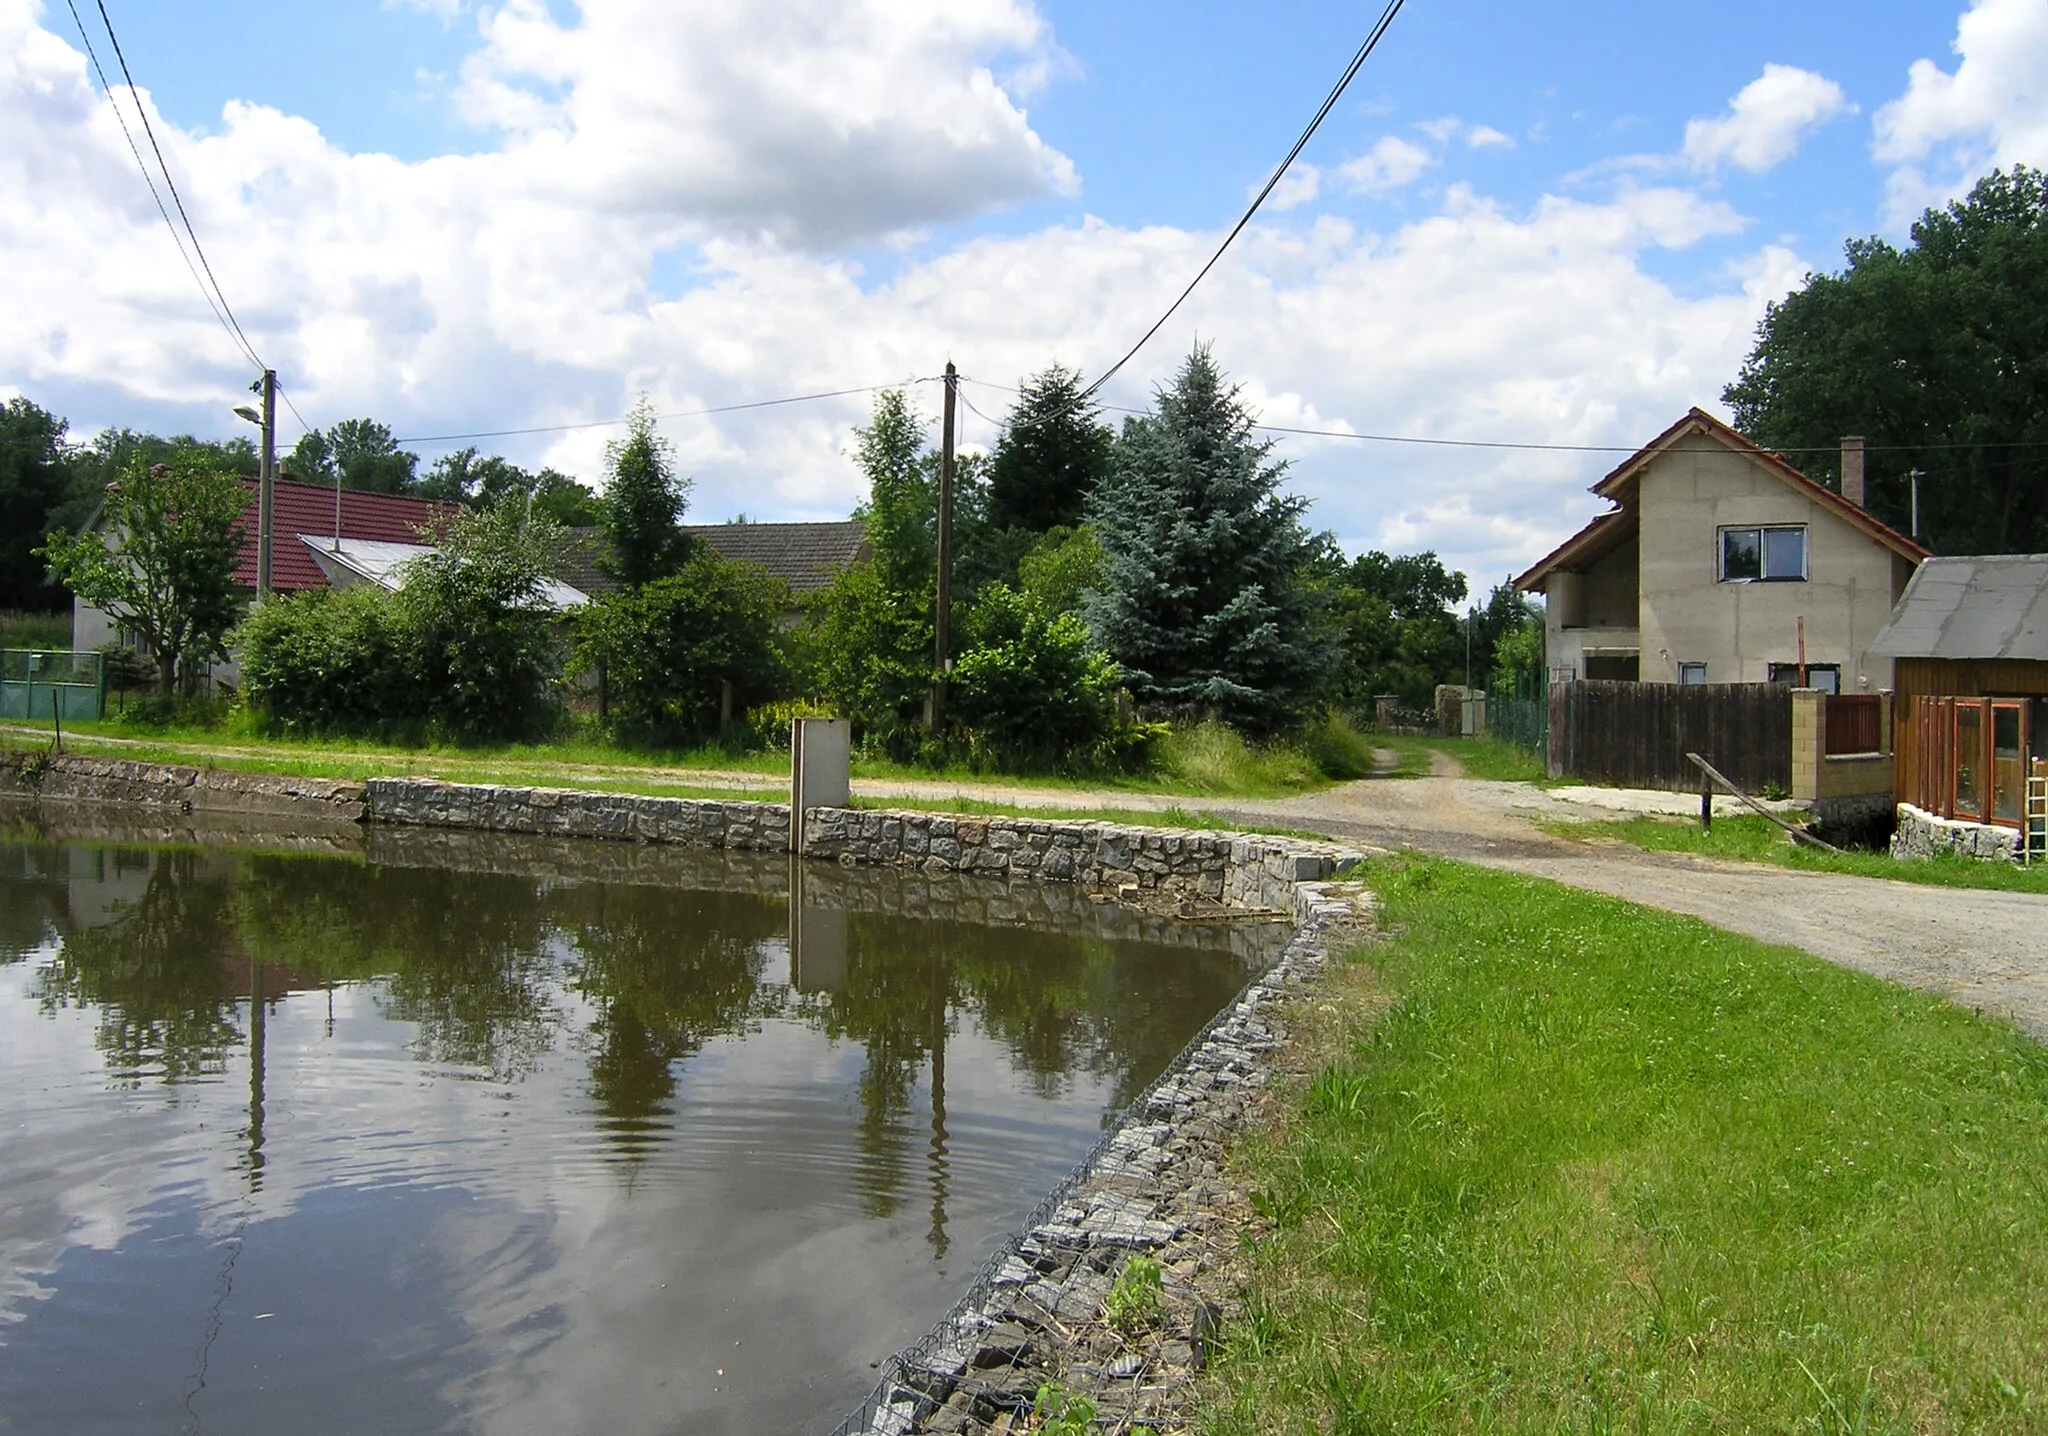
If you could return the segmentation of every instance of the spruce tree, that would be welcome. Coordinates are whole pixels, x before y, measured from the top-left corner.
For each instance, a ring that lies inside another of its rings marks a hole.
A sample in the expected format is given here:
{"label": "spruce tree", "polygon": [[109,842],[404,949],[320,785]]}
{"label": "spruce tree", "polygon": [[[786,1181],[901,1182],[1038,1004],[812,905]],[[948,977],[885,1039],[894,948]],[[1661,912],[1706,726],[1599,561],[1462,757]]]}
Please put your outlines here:
{"label": "spruce tree", "polygon": [[604,525],[611,543],[613,574],[623,586],[634,588],[677,571],[687,556],[687,545],[678,525],[686,503],[690,481],[676,475],[673,445],[659,435],[651,402],[643,394],[629,417],[627,436],[608,445],[605,452],[608,481],[604,496]]}
{"label": "spruce tree", "polygon": [[1104,582],[1085,602],[1085,613],[1098,640],[1123,667],[1133,693],[1142,703],[1187,714],[1210,713],[1254,733],[1275,731],[1305,713],[1332,667],[1326,626],[1317,620],[1315,593],[1300,577],[1315,544],[1300,520],[1307,500],[1278,493],[1286,464],[1269,460],[1271,442],[1252,437],[1253,418],[1204,347],[1197,346],[1156,400],[1154,413],[1125,422],[1109,473],[1089,497],[1086,515],[1105,554]]}
{"label": "spruce tree", "polygon": [[1073,527],[1081,522],[1086,498],[1106,473],[1114,441],[1112,431],[1100,421],[1098,410],[1082,395],[1080,374],[1057,363],[1027,380],[989,463],[988,479],[988,520],[993,526],[1039,534],[1057,526]]}

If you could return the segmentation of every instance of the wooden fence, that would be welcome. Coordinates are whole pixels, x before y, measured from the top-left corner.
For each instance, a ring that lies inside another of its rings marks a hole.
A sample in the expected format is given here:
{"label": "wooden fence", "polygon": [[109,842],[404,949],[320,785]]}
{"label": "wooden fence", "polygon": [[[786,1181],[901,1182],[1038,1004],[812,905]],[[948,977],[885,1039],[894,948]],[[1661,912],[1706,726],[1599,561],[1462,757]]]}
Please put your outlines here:
{"label": "wooden fence", "polygon": [[1882,713],[1884,700],[1877,694],[1830,695],[1824,704],[1825,722],[1825,754],[1837,756],[1872,754],[1883,752]]}
{"label": "wooden fence", "polygon": [[1575,776],[1591,783],[1691,792],[1699,789],[1700,775],[1685,757],[1695,751],[1745,791],[1789,790],[1792,778],[1792,687],[1782,684],[1651,684],[1601,679],[1554,684],[1550,691],[1548,768],[1553,777]]}

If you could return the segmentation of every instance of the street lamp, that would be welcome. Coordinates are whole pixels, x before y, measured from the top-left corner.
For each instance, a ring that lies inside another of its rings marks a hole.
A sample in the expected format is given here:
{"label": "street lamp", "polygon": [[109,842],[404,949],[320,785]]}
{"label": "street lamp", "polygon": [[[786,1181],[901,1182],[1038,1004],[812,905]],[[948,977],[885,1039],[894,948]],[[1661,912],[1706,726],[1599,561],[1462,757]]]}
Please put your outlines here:
{"label": "street lamp", "polygon": [[275,466],[275,416],[276,376],[273,370],[265,369],[261,377],[250,386],[252,392],[261,393],[261,408],[246,404],[235,406],[233,413],[261,429],[259,485],[257,592],[259,602],[268,598],[272,585]]}

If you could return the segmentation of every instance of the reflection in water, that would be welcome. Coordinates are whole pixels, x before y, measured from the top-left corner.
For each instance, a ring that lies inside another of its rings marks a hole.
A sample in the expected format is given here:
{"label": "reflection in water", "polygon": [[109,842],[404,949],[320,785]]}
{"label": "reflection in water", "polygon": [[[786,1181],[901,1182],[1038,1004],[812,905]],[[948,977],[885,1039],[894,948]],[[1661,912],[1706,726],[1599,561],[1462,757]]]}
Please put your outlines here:
{"label": "reflection in water", "polygon": [[867,1363],[923,1330],[993,1243],[1273,949],[1272,933],[1212,928],[1168,946],[1138,918],[1064,892],[792,865],[787,860],[457,835],[373,835],[366,851],[318,854],[20,837],[0,843],[0,1079],[28,1105],[0,1139],[10,1198],[0,1229],[0,1409],[19,1431],[182,1426],[194,1430],[761,1430],[825,1425],[866,1387]]}

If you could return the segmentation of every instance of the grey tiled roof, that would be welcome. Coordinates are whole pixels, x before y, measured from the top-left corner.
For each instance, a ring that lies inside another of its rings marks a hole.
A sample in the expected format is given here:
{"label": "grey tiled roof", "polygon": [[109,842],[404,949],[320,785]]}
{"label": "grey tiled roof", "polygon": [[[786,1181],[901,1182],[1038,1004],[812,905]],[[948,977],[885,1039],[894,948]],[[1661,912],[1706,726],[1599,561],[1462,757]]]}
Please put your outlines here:
{"label": "grey tiled roof", "polygon": [[1868,651],[1875,656],[1898,658],[1989,659],[2048,661],[2048,554],[1930,558],[1919,566],[1887,623]]}
{"label": "grey tiled roof", "polygon": [[750,562],[759,565],[801,595],[823,588],[837,573],[865,556],[867,546],[864,525],[855,520],[834,522],[742,523],[684,526],[684,531],[729,560]]}
{"label": "grey tiled roof", "polygon": [[[755,563],[802,596],[823,587],[836,574],[868,554],[864,526],[856,520],[832,522],[742,523],[682,526],[684,532],[729,560]],[[566,529],[549,575],[592,596],[617,590],[618,584],[604,569],[607,541],[601,527]]]}

